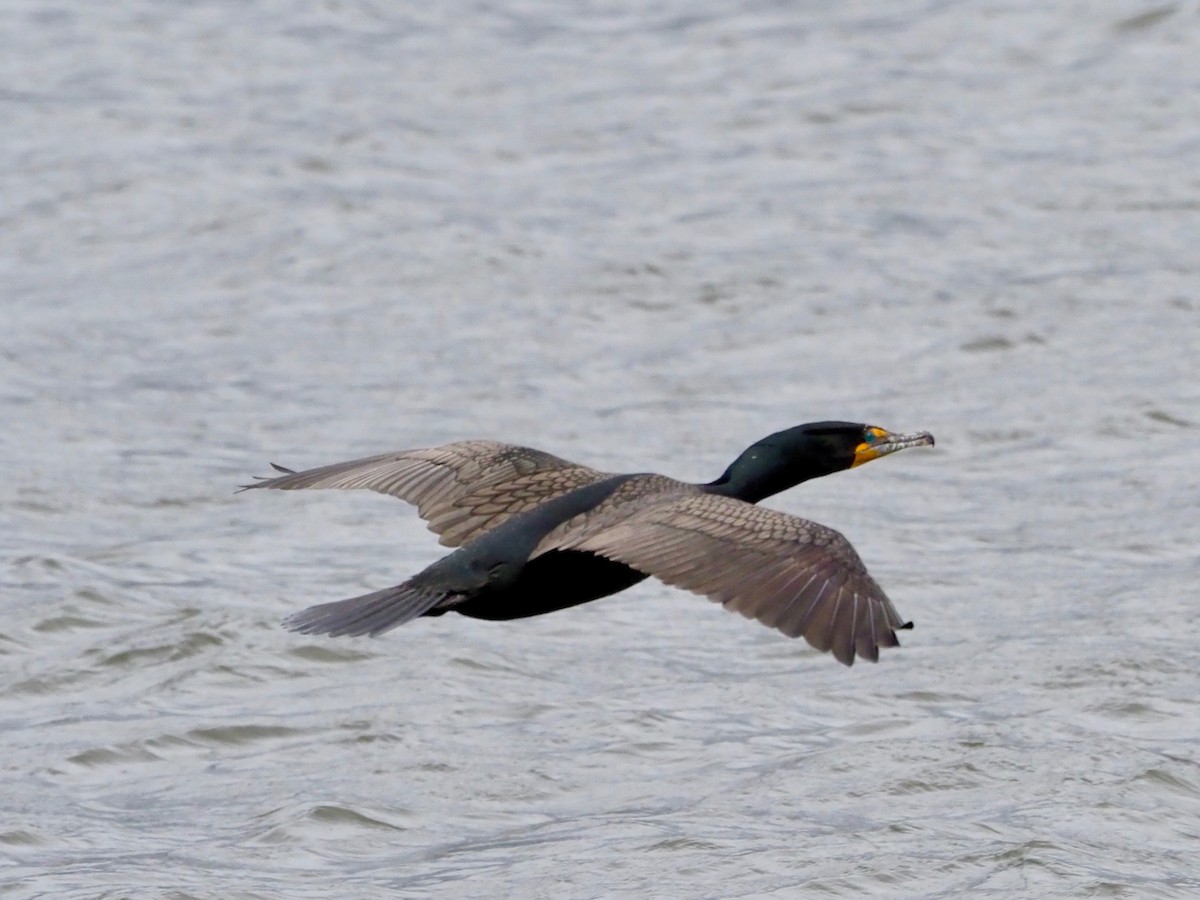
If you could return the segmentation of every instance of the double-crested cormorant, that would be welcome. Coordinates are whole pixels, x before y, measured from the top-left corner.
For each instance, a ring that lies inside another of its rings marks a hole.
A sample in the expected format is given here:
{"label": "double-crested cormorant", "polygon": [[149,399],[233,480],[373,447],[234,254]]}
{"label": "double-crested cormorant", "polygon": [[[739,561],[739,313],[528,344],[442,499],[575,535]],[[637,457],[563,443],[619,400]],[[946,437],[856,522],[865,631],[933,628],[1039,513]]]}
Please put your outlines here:
{"label": "double-crested cormorant", "polygon": [[713,483],[691,484],[654,474],[613,475],[575,464],[536,449],[483,440],[462,441],[432,448],[394,452],[299,472],[275,466],[283,474],[244,487],[292,490],[313,488],[368,489],[412,502],[444,545],[459,548],[400,585],[346,600],[314,606],[284,620],[286,626],[299,632],[373,636],[420,616],[436,616],[452,611],[480,619],[507,620],[553,612],[620,591],[650,576],[699,594],[794,637],[803,635],[811,645],[850,666],[857,655],[876,662],[880,646],[899,646],[894,630],[907,627],[846,538],[823,525],[752,504],[809,479],[847,469],[901,449],[935,443],[930,433],[893,434],[875,426],[838,422],[803,424],[771,435],[750,446]]}

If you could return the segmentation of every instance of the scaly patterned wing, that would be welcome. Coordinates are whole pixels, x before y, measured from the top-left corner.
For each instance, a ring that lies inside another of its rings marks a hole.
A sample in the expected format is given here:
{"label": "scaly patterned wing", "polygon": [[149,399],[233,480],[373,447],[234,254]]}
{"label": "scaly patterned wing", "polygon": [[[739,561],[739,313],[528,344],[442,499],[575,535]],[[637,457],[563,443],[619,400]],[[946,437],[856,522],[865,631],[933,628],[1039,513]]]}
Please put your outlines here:
{"label": "scaly patterned wing", "polygon": [[247,489],[366,489],[394,496],[416,505],[419,513],[444,546],[456,547],[487,531],[516,514],[576,488],[605,478],[609,475],[532,448],[485,440],[469,440],[426,449],[397,451],[299,472],[275,467],[288,474],[243,486]]}
{"label": "scaly patterned wing", "polygon": [[908,627],[868,572],[855,550],[841,534],[817,523],[727,497],[697,492],[682,491],[649,499],[627,511],[625,517],[582,522],[550,534],[534,555],[557,549],[578,549],[616,560],[670,584],[700,594],[793,637],[803,636],[816,650],[831,651],[840,662],[851,666],[856,655],[877,662],[880,647],[898,646],[895,629]]}

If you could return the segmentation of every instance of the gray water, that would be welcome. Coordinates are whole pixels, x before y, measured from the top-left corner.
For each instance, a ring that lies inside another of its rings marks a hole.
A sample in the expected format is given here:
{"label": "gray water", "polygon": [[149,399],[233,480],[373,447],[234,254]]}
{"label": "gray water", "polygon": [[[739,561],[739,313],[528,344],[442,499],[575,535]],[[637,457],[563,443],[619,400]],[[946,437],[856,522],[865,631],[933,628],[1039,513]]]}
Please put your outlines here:
{"label": "gray water", "polygon": [[[1200,318],[1200,14],[1195,3],[444,3],[9,3],[0,6],[0,611],[0,891],[11,897],[1194,897],[1200,888],[1199,388]],[[877,664],[850,668],[705,601],[651,582],[593,605],[518,623],[425,619],[373,641],[304,638],[277,625],[298,608],[398,582],[442,553],[410,508],[376,494],[233,494],[272,460],[298,467],[474,436],[524,442],[603,469],[711,479],[748,443],[781,427],[827,417],[935,432],[939,444],[803,486],[768,503],[843,530],[915,629]]]}

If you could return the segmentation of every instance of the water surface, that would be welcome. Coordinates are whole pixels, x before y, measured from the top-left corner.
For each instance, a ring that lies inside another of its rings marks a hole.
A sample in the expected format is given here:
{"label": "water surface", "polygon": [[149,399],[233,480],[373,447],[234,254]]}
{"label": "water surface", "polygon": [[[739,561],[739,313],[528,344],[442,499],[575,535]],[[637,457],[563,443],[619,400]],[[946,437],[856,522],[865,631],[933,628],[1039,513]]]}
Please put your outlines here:
{"label": "water surface", "polygon": [[[1198,320],[1200,22],[1187,4],[726,4],[170,4],[128,1],[87,6],[10,3],[0,28],[2,79],[0,428],[0,729],[0,886],[9,896],[330,897],[1195,896],[1200,805],[1197,600]],[[711,479],[750,441],[790,424],[827,417],[935,432],[939,445],[807,485],[769,502],[844,531],[916,629],[878,664],[848,668],[701,600],[649,581],[619,597],[525,623],[422,620],[375,641],[304,638],[277,627],[288,612],[400,581],[441,552],[410,509],[378,495],[233,494],[272,459],[294,467],[474,436],[525,442],[601,468]]]}

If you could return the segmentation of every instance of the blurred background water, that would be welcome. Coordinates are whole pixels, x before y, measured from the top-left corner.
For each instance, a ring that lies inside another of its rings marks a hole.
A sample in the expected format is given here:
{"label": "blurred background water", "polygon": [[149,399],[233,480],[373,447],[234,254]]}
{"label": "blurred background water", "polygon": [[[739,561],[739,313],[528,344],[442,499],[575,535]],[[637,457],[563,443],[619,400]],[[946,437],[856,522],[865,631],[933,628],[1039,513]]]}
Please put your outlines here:
{"label": "blurred background water", "polygon": [[[81,4],[12,1],[0,5],[0,461],[0,892],[13,897],[765,897],[1193,897],[1200,889],[1198,404],[1200,193],[1200,10],[1195,3],[676,2],[626,3],[122,2]],[[233,494],[271,460],[298,467],[474,436],[519,441],[605,469],[712,479],[743,446],[777,428],[827,417],[935,432],[939,445],[806,485],[769,503],[843,530],[916,629],[878,664],[849,668],[693,596],[648,582],[616,598],[524,623],[422,620],[375,641],[308,639],[277,627],[286,613],[399,581],[441,554],[410,508],[374,494]]]}

